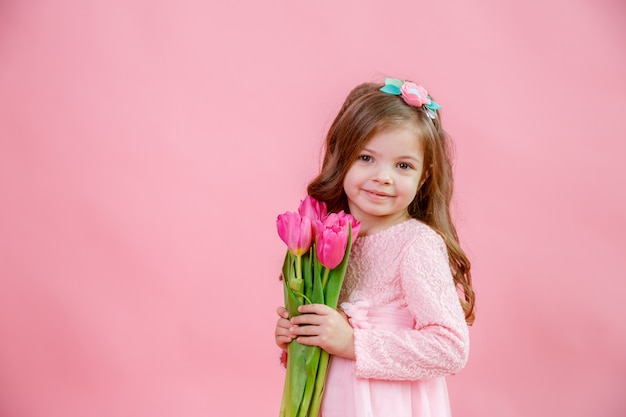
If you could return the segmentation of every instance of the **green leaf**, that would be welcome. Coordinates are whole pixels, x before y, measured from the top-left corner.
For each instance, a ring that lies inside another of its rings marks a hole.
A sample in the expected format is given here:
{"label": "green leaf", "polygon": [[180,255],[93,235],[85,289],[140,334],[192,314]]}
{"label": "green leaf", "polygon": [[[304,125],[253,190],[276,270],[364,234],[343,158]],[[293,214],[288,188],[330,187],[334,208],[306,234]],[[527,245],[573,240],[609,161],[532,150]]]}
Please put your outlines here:
{"label": "green leaf", "polygon": [[296,316],[300,314],[297,309],[302,303],[295,292],[289,287],[288,283],[285,282],[284,287],[285,308],[288,310],[290,318]]}
{"label": "green leaf", "polygon": [[315,299],[322,300],[318,302],[324,303],[323,291],[323,287],[321,284],[321,279],[323,272],[324,267],[323,266],[317,257],[315,252],[313,260],[314,271],[314,275],[317,279],[315,282],[314,291],[316,291]]}
{"label": "green leaf", "polygon": [[303,291],[305,296],[309,298],[312,290],[313,284],[312,273],[313,275],[311,256],[312,258],[313,248],[306,253],[306,254],[302,255],[302,275],[304,282],[304,287]]}
{"label": "green leaf", "polygon": [[399,95],[402,93],[401,92],[400,88],[395,86],[396,85],[385,85],[379,90],[382,92],[393,95]]}
{"label": "green leaf", "polygon": [[442,106],[437,103],[433,100],[432,99],[430,103],[425,105],[425,107],[434,111],[438,110],[442,108]]}
{"label": "green leaf", "polygon": [[403,84],[404,83],[400,80],[392,78],[386,78],[385,81],[385,85],[379,90],[382,92],[393,95],[400,95],[401,93],[401,88]]}
{"label": "green leaf", "polygon": [[330,354],[326,351],[322,349],[319,361],[318,371],[316,377],[315,385],[315,389],[313,393],[313,397],[311,401],[311,408],[309,414],[311,416],[318,416],[322,400],[327,373],[328,368],[329,364]]}
{"label": "green leaf", "polygon": [[294,276],[295,270],[295,256],[291,252],[287,251],[282,270],[283,278],[284,298],[285,308],[288,310],[290,317],[300,314],[297,310],[298,306],[302,304],[295,293],[290,287],[289,282],[291,276]]}
{"label": "green leaf", "polygon": [[398,79],[392,78],[385,78],[385,85],[389,85],[397,87],[399,89],[401,88],[404,83],[403,81]]}
{"label": "green leaf", "polygon": [[305,365],[306,383],[300,410],[297,416],[306,417],[313,416],[308,412],[314,395],[315,387],[317,381],[318,369],[322,349],[316,346],[305,346],[306,350],[305,361]]}
{"label": "green leaf", "polygon": [[325,304],[324,293],[324,288],[322,285],[322,279],[321,274],[316,274],[313,278],[313,290],[311,293],[311,301],[316,304]]}
{"label": "green leaf", "polygon": [[284,395],[287,399],[286,409],[287,408],[285,416],[294,417],[298,415],[302,408],[307,381],[306,368],[307,357],[310,356],[310,351],[309,346],[302,345],[294,341],[288,345],[288,357],[287,370],[289,378],[288,385],[285,386],[285,389],[289,388]]}

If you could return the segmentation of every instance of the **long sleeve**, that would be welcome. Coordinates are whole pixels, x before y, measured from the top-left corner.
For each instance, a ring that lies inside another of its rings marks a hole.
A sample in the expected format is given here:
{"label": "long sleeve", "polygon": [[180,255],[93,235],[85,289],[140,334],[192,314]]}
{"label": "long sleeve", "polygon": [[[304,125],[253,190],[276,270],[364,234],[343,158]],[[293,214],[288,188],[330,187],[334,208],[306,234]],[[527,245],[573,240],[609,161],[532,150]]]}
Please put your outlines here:
{"label": "long sleeve", "polygon": [[355,351],[356,355],[355,372],[357,377],[392,380],[414,380],[438,377],[458,372],[467,362],[469,350],[469,332],[450,270],[446,248],[441,237],[429,228],[429,233],[421,234],[407,244],[400,256],[399,277],[399,284],[404,295],[406,305],[415,319],[415,327],[411,329],[386,329],[382,328],[362,329],[355,329]]}

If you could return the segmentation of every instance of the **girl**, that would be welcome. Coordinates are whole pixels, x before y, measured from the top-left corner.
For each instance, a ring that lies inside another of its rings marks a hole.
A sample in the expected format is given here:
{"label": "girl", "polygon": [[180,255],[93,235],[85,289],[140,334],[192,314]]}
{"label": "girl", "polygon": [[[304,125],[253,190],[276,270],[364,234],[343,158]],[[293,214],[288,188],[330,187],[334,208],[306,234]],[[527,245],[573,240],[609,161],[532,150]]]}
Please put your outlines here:
{"label": "girl", "polygon": [[453,186],[449,139],[442,128],[438,110],[440,106],[431,99],[424,88],[413,83],[387,79],[384,85],[371,83],[361,84],[351,91],[330,128],[321,173],[308,185],[308,193],[317,200],[326,202],[330,213],[345,210],[361,222],[359,235],[353,246],[340,298],[340,312],[318,303],[300,306],[301,315],[289,319],[287,311],[281,307],[275,333],[276,343],[285,351],[294,338],[300,344],[319,346],[333,355],[328,374],[321,412],[321,417],[428,417],[451,416],[444,376],[458,372],[465,366],[468,356],[468,326],[474,319],[474,293],[471,286],[470,263],[460,247],[449,209]]}

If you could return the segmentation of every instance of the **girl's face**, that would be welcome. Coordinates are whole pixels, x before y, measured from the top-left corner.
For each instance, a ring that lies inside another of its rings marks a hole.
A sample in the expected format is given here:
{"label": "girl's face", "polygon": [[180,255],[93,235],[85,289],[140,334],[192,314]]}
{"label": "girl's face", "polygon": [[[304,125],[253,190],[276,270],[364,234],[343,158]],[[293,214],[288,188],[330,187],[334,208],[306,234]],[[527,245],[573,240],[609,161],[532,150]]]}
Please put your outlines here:
{"label": "girl's face", "polygon": [[414,129],[399,127],[379,131],[368,141],[346,174],[343,184],[351,214],[358,220],[362,222],[361,235],[371,234],[410,218],[408,207],[416,195],[422,177],[424,156],[423,146]]}

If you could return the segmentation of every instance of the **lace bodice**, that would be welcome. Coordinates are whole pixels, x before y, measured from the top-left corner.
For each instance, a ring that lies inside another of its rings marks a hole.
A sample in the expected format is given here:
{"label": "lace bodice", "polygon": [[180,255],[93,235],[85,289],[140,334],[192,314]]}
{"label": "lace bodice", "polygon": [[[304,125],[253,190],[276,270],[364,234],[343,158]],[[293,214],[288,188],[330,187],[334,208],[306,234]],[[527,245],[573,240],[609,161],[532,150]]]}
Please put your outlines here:
{"label": "lace bodice", "polygon": [[401,310],[409,310],[415,321],[414,328],[393,329],[375,326],[371,328],[355,328],[356,377],[395,380],[414,380],[437,377],[457,372],[464,367],[468,357],[469,343],[468,330],[450,270],[446,247],[441,237],[428,226],[416,220],[411,219],[369,236],[359,237],[354,244],[339,302],[368,302],[371,307],[396,307]]}

